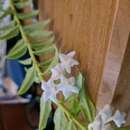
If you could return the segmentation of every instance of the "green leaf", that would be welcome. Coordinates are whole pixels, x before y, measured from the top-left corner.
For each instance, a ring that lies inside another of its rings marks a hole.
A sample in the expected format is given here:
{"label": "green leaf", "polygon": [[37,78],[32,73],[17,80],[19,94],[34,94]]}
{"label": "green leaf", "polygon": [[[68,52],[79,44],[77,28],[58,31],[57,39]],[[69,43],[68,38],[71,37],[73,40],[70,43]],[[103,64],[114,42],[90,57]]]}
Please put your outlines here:
{"label": "green leaf", "polygon": [[28,34],[33,38],[35,37],[38,38],[42,38],[40,37],[44,38],[47,38],[53,35],[53,32],[51,31],[47,31],[38,30],[34,31]]}
{"label": "green leaf", "polygon": [[15,3],[16,8],[19,9],[26,8],[24,7],[30,6],[30,1],[29,0],[27,1],[22,1]]}
{"label": "green leaf", "polygon": [[130,126],[125,126],[127,127],[117,128],[114,130],[130,130]]}
{"label": "green leaf", "polygon": [[4,39],[8,40],[18,35],[19,29],[18,31],[18,26],[11,28],[3,32],[4,33],[0,35],[0,40],[6,40]]}
{"label": "green leaf", "polygon": [[45,54],[54,52],[55,50],[54,46],[49,46],[51,47],[46,46],[48,47],[41,48],[40,50],[35,50],[33,53],[38,56]]}
{"label": "green leaf", "polygon": [[26,75],[24,80],[21,86],[19,91],[18,92],[19,95],[22,95],[28,91],[32,84],[34,80],[35,76],[35,68],[32,66],[31,68],[27,69]]}
{"label": "green leaf", "polygon": [[67,126],[68,122],[66,117],[63,111],[59,108],[58,107],[55,113],[54,118],[55,130],[67,130]]}
{"label": "green leaf", "polygon": [[48,66],[53,62],[54,58],[53,56],[53,58],[40,62],[40,65],[43,66]]}
{"label": "green leaf", "polygon": [[47,39],[49,40],[43,41],[40,43],[32,43],[31,45],[33,49],[37,49],[42,48],[46,46],[50,46],[50,45],[54,44],[54,39],[56,38],[52,37],[51,38]]}
{"label": "green leaf", "polygon": [[68,110],[70,111],[72,115],[76,117],[76,115],[77,117],[81,109],[80,108],[79,99],[78,101],[77,95],[72,95],[72,96],[68,98],[67,103]]}
{"label": "green leaf", "polygon": [[50,19],[47,20],[33,24],[29,25],[25,25],[24,28],[25,33],[26,32],[30,32],[38,30],[42,30],[46,28],[49,24],[50,23]]}
{"label": "green leaf", "polygon": [[76,86],[77,86],[81,89],[79,94],[80,100],[80,104],[86,118],[89,122],[92,122],[94,120],[95,116],[95,111],[96,113],[95,107],[93,103],[90,99],[86,94],[84,86],[84,79],[81,73],[76,77]]}
{"label": "green leaf", "polygon": [[12,12],[10,8],[9,8],[5,10],[3,8],[2,11],[0,15],[0,19],[2,19],[7,16],[11,14]]}
{"label": "green leaf", "polygon": [[15,27],[15,22],[13,21],[12,20],[9,24],[2,27],[0,27],[0,31],[6,31]]}
{"label": "green leaf", "polygon": [[67,130],[77,130],[77,129],[74,123],[72,122],[74,121],[69,121],[69,123],[67,125]]}
{"label": "green leaf", "polygon": [[18,13],[17,15],[19,19],[23,20],[32,18],[38,15],[39,11],[38,10],[34,10],[36,11],[33,11],[29,13]]}
{"label": "green leaf", "polygon": [[49,115],[50,115],[51,109],[51,101],[44,102],[44,101],[41,96],[40,105],[40,117],[39,126],[39,130],[44,130],[42,129],[46,128],[47,123]]}
{"label": "green leaf", "polygon": [[13,48],[12,48],[7,56],[8,59],[16,59],[21,57],[25,54],[27,50],[27,46],[26,45],[23,41],[24,40],[19,40]]}
{"label": "green leaf", "polygon": [[32,61],[32,59],[30,58],[27,59],[18,61],[22,64],[25,65],[31,65]]}

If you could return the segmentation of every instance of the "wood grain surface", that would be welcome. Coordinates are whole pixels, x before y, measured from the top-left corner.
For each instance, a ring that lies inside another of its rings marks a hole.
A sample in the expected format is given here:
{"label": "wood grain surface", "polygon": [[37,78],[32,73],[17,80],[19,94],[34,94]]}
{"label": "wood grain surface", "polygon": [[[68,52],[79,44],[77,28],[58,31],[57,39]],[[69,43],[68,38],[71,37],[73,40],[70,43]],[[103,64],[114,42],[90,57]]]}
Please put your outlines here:
{"label": "wood grain surface", "polygon": [[56,33],[59,47],[64,51],[68,51],[75,50],[77,53],[77,58],[80,62],[80,66],[83,71],[86,75],[88,87],[93,100],[96,102],[98,92],[100,84],[102,80],[103,68],[104,68],[107,51],[110,43],[110,39],[111,37],[114,19],[116,15],[116,11],[118,7],[118,0],[65,0],[40,0],[39,2],[40,14],[40,19],[45,19],[49,17],[53,20],[52,27],[51,27],[55,32]]}

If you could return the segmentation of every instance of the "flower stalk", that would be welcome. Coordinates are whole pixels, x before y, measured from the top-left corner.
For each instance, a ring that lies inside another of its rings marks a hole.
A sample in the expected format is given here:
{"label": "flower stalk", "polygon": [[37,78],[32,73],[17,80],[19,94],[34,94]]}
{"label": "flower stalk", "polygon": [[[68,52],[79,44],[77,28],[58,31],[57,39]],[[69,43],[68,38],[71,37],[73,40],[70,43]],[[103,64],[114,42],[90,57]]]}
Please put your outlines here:
{"label": "flower stalk", "polygon": [[[39,65],[33,53],[33,50],[32,50],[30,41],[27,36],[26,33],[25,33],[21,23],[17,15],[17,13],[16,9],[12,0],[9,0],[10,4],[11,5],[9,5],[11,9],[13,12],[14,19],[17,24],[22,37],[27,46],[29,54],[32,60],[33,64],[33,65],[35,68],[37,72],[39,78],[42,83],[43,79],[43,74],[47,72],[45,71],[46,72],[42,73],[39,67]],[[63,112],[64,110],[64,112],[69,119],[70,120],[72,120],[77,126],[83,130],[89,130],[79,122],[71,113],[67,110],[63,104],[57,102],[56,104]],[[58,51],[56,47],[55,46],[56,54],[56,59],[58,59]]]}

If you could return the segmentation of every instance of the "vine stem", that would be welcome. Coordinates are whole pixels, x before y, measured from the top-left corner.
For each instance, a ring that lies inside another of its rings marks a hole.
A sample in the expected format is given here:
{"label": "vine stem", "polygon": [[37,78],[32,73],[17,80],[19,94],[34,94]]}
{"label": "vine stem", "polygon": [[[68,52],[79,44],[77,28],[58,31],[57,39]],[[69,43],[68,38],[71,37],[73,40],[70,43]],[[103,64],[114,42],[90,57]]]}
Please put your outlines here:
{"label": "vine stem", "polygon": [[62,109],[68,118],[74,122],[80,129],[81,127],[81,130],[89,130],[79,122],[72,114],[68,111],[64,105],[60,103],[56,103],[58,107]]}
{"label": "vine stem", "polygon": [[[17,12],[15,8],[12,0],[10,0],[10,6],[13,11],[14,19],[18,25],[21,35],[24,40],[26,44],[31,58],[33,62],[33,64],[35,67],[40,80],[42,81],[43,80],[42,73],[40,69],[36,59],[33,53],[33,51],[31,47],[31,44],[22,27],[22,25],[17,15]],[[67,110],[63,104],[56,102],[58,103],[56,103],[59,108],[63,110],[67,117],[74,122],[77,126],[83,130],[89,130],[79,122],[71,113]],[[56,56],[58,56],[58,52],[57,48],[55,48],[56,52]]]}
{"label": "vine stem", "polygon": [[10,0],[10,6],[13,11],[14,19],[18,25],[21,35],[24,40],[26,45],[27,45],[30,56],[33,62],[33,64],[35,67],[40,80],[41,82],[43,79],[42,74],[40,69],[37,63],[37,61],[34,55],[33,56],[33,52],[31,46],[30,47],[31,44],[27,36],[26,35],[26,34],[23,29],[20,21],[17,15],[16,10],[15,8],[12,0]]}

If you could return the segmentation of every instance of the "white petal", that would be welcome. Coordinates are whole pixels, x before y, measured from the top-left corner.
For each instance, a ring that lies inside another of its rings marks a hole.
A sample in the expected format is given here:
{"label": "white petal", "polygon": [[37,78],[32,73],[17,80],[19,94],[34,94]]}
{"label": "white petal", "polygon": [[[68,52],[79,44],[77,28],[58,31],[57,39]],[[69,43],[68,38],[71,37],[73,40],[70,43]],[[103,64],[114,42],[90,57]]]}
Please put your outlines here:
{"label": "white petal", "polygon": [[122,125],[126,123],[125,118],[125,114],[120,112],[118,109],[113,116],[108,120],[109,122],[112,121],[115,123],[117,127],[121,127]]}
{"label": "white petal", "polygon": [[66,99],[74,93],[78,94],[79,92],[78,88],[75,87],[70,85],[60,84],[59,88],[58,89],[60,92],[61,90],[65,98]]}
{"label": "white petal", "polygon": [[92,124],[91,122],[88,126],[88,130],[102,130],[102,122],[100,118],[97,119],[99,120],[95,120]]}
{"label": "white petal", "polygon": [[76,53],[75,51],[72,51],[68,53],[67,56],[68,56],[72,58],[73,58]]}
{"label": "white petal", "polygon": [[112,116],[112,110],[111,106],[107,104],[107,106],[106,104],[102,110],[101,110],[97,116],[100,116],[104,124],[106,123],[108,119]]}

